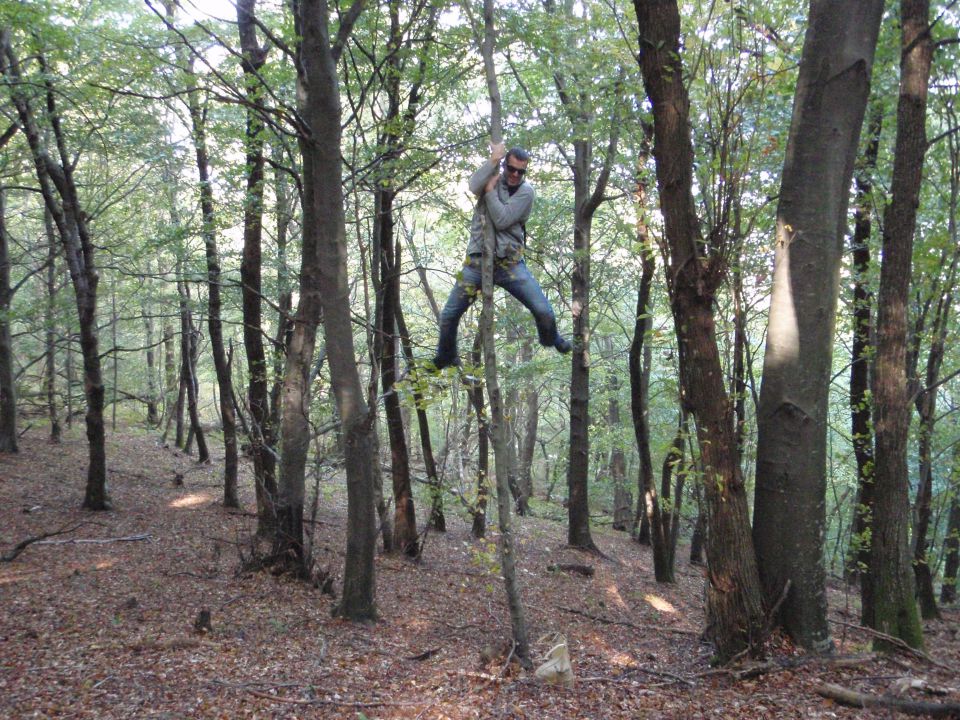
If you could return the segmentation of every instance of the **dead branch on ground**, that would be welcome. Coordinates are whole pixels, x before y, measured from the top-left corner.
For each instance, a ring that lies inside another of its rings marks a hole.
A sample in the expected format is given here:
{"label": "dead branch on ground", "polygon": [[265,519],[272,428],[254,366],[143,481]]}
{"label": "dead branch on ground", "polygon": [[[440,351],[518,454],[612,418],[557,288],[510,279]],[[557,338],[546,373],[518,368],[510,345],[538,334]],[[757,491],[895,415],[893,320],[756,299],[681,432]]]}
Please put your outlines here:
{"label": "dead branch on ground", "polygon": [[937,667],[953,672],[956,669],[951,666],[947,665],[933,658],[921,650],[912,647],[901,639],[892,635],[864,626],[831,619],[829,622],[846,627],[862,631],[887,643],[909,654],[919,658]]}
{"label": "dead branch on ground", "polygon": [[[647,632],[652,630],[652,628],[642,626],[626,621],[615,620],[601,616],[595,615],[576,609],[563,606],[555,606],[560,610],[585,617],[589,619],[603,624],[623,626],[628,627],[643,632]],[[666,627],[662,627],[657,630],[678,634],[693,636],[698,636],[699,632],[695,631]]]}
{"label": "dead branch on ground", "polygon": [[824,684],[816,688],[817,694],[846,706],[861,708],[882,708],[891,709],[911,715],[926,715],[938,718],[960,718],[960,703],[935,703],[907,700],[886,696],[870,695],[832,684]]}
{"label": "dead branch on ground", "polygon": [[592,577],[596,574],[593,566],[583,564],[569,563],[560,563],[556,564],[548,565],[546,569],[550,572],[566,572],[579,574],[585,577]]}
{"label": "dead branch on ground", "polygon": [[30,545],[36,543],[50,544],[50,542],[43,543],[48,538],[69,533],[74,531],[87,524],[91,521],[85,521],[74,525],[68,526],[64,526],[57,530],[49,532],[45,532],[39,535],[27,538],[19,543],[9,552],[0,557],[0,562],[11,562]]}

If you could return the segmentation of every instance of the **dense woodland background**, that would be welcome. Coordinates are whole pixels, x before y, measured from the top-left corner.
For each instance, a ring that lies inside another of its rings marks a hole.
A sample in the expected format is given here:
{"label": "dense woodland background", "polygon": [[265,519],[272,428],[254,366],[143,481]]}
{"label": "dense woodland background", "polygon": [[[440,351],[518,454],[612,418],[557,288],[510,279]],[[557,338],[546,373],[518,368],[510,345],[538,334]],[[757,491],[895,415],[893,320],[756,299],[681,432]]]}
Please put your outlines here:
{"label": "dense woodland background", "polygon": [[[720,662],[762,653],[768,632],[778,626],[807,650],[828,650],[826,578],[860,584],[860,619],[883,645],[924,645],[920,622],[955,604],[960,528],[960,420],[955,395],[960,140],[957,136],[958,15],[953,3],[734,3],[502,2],[496,6],[493,50],[505,141],[533,153],[527,178],[538,190],[525,255],[577,347],[571,359],[539,346],[526,310],[499,291],[484,376],[476,305],[460,326],[464,371],[429,372],[439,310],[462,261],[472,203],[464,181],[486,156],[490,133],[489,75],[483,72],[484,8],[462,3],[199,2],[102,0],[0,4],[0,113],[0,452],[16,453],[22,433],[43,430],[54,445],[86,428],[89,466],[70,479],[79,506],[125,512],[105,481],[124,444],[104,442],[135,426],[209,464],[208,436],[216,438],[216,473],[226,507],[241,505],[238,465],[251,462],[260,563],[309,578],[328,571],[340,587],[336,613],[355,620],[377,617],[375,551],[429,557],[426,528],[443,532],[448,516],[464,516],[478,538],[497,525],[517,655],[528,663],[523,619],[514,606],[508,516],[565,518],[568,544],[601,563],[591,530],[609,527],[652,548],[657,581],[673,583],[678,542],[708,564],[705,625]],[[319,568],[309,528],[327,499],[319,489],[333,476],[346,482],[345,566]],[[487,410],[492,366],[504,420]]]}

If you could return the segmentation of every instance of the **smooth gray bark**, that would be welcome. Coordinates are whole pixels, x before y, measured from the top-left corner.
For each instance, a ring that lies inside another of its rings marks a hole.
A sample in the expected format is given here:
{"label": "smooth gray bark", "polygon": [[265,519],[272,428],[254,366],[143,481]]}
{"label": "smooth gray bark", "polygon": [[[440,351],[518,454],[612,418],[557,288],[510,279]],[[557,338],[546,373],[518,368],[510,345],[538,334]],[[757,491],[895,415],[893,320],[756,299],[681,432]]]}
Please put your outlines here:
{"label": "smooth gray bark", "polygon": [[777,219],[773,288],[758,414],[758,454],[753,536],[767,606],[774,606],[789,582],[791,588],[775,619],[804,647],[817,651],[828,651],[832,644],[826,613],[825,571],[822,558],[825,521],[827,414],[839,277],[852,174],[870,86],[872,66],[883,7],[883,0],[859,0],[841,4],[817,0],[811,3],[783,172]]}

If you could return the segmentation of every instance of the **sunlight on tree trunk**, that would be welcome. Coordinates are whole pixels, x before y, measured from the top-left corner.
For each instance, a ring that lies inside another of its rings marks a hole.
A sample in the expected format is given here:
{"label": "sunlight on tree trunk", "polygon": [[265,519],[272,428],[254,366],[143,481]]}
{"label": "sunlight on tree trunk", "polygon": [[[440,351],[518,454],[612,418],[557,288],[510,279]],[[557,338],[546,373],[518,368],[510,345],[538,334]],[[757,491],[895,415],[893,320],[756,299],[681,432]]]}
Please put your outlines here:
{"label": "sunlight on tree trunk", "polygon": [[817,0],[811,5],[794,100],[794,110],[783,169],[778,208],[773,284],[758,414],[757,473],[753,536],[767,606],[774,607],[789,584],[789,590],[775,620],[801,645],[818,653],[834,648],[827,620],[826,576],[823,557],[825,526],[828,405],[839,279],[851,179],[870,86],[873,61],[883,7],[882,0],[854,0],[839,8],[836,3]]}

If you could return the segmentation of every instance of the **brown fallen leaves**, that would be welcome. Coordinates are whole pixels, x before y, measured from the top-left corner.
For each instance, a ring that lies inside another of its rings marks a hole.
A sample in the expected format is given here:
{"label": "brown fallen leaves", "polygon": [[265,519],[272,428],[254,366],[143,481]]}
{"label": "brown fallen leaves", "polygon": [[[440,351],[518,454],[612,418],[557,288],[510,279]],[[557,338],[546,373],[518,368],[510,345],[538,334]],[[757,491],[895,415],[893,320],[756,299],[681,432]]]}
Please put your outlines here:
{"label": "brown fallen leaves", "polygon": [[[604,527],[595,528],[595,539],[608,560],[589,559],[565,547],[562,523],[538,517],[517,519],[520,581],[535,651],[539,666],[558,633],[565,637],[576,680],[571,687],[544,683],[508,662],[510,625],[490,540],[475,541],[452,501],[448,506],[448,533],[430,533],[420,563],[383,555],[377,558],[379,623],[359,626],[330,617],[333,599],[307,584],[265,573],[238,573],[241,548],[247,548],[254,524],[249,467],[242,478],[244,513],[230,513],[220,506],[219,467],[199,467],[178,451],[157,446],[154,437],[130,430],[109,438],[110,490],[116,511],[96,515],[80,510],[87,450],[77,428],[63,445],[51,447],[37,429],[27,434],[17,456],[0,455],[0,555],[10,553],[21,541],[73,527],[54,544],[28,543],[0,572],[0,717],[113,718],[585,718],[799,718],[890,717],[890,711],[849,709],[817,694],[828,683],[860,693],[884,694],[897,678],[911,678],[904,699],[920,702],[959,702],[957,675],[944,668],[960,668],[957,610],[945,612],[945,621],[928,625],[928,650],[938,665],[904,654],[887,658],[868,655],[870,638],[847,624],[836,625],[841,663],[804,658],[785,641],[771,643],[769,661],[758,668],[710,669],[711,648],[701,642],[703,570],[680,560],[676,586],[655,584],[649,550]],[[314,550],[318,565],[340,572],[344,544],[345,494],[341,478],[322,481]],[[856,594],[839,587],[830,591],[836,619],[854,626]],[[549,567],[580,567],[587,562],[594,574],[548,571]],[[923,685],[954,690],[941,697],[927,696]]]}

